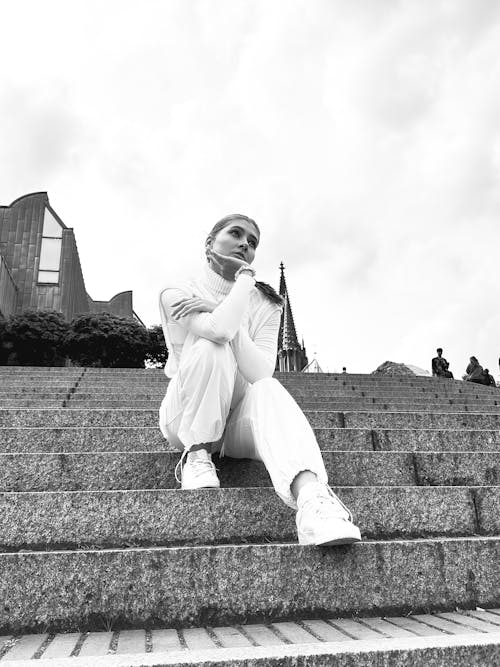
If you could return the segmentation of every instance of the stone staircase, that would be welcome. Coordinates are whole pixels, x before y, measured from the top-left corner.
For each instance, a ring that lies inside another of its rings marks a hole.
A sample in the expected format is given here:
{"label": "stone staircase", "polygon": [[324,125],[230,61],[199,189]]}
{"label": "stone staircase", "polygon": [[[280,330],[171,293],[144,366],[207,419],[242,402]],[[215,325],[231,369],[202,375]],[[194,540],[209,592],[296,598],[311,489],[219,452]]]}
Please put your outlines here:
{"label": "stone staircase", "polygon": [[[199,664],[298,664],[373,664],[500,664],[500,390],[456,381],[400,377],[283,374],[277,375],[304,410],[318,437],[332,486],[351,509],[365,541],[352,547],[320,548],[297,546],[293,512],[277,499],[261,463],[223,459],[218,464],[223,489],[180,492],[173,476],[179,456],[163,439],[157,427],[157,410],[168,383],[161,370],[1,367],[0,374],[0,663],[21,665],[23,658],[85,660],[90,654],[110,663],[127,654],[126,664]],[[88,653],[95,643],[101,652]]]}

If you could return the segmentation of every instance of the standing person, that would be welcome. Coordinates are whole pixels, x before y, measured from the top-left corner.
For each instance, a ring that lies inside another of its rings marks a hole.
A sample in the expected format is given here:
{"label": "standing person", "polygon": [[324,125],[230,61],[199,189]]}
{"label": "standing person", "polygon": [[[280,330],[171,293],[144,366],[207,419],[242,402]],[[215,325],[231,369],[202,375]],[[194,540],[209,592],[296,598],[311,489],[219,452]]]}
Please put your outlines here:
{"label": "standing person", "polygon": [[441,348],[436,348],[437,356],[432,359],[432,376],[443,377],[453,379],[453,375],[449,370],[449,364],[446,359],[442,357],[443,349]]}
{"label": "standing person", "polygon": [[480,384],[484,384],[484,372],[482,367],[475,356],[470,356],[470,362],[466,369],[466,375],[464,379],[467,381]]}
{"label": "standing person", "polygon": [[167,287],[160,293],[160,309],[163,329],[169,354],[164,373],[171,379],[160,408],[160,427],[164,436],[183,453],[179,462],[181,488],[188,489],[220,486],[211,454],[216,451],[235,458],[249,458],[262,461],[268,470],[276,493],[289,506],[298,510],[296,518],[299,543],[320,545],[349,544],[361,540],[360,531],[353,523],[351,513],[327,485],[327,473],[312,429],[298,405],[279,382],[273,379],[282,300],[270,286],[255,281],[255,270],[251,267],[260,239],[260,231],[253,219],[237,214],[225,217],[215,225],[205,241],[206,262],[199,276]]}

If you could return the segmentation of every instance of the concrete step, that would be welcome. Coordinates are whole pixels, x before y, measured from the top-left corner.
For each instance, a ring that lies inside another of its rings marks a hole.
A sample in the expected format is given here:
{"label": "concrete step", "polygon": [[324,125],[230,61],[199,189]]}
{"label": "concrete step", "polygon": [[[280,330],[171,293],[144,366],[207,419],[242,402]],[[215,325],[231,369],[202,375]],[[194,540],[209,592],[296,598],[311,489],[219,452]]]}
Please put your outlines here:
{"label": "concrete step", "polygon": [[[283,380],[282,384],[294,395],[307,395],[310,391],[326,396],[361,396],[365,395],[388,396],[413,396],[417,397],[468,396],[498,398],[499,393],[498,389],[470,383],[462,383],[441,388],[433,385],[417,387],[409,385],[385,385],[365,384],[346,386],[341,385],[333,387],[329,384],[319,382],[312,384],[301,382],[289,383]],[[94,380],[79,376],[61,379],[47,378],[43,380],[36,378],[11,378],[7,381],[0,376],[0,393],[12,391],[45,391],[56,390],[68,387],[76,387],[77,391],[99,392],[110,391],[116,393],[123,393],[140,392],[144,393],[157,392],[164,392],[169,383],[167,378],[140,380],[125,379],[121,380],[114,377],[107,380]]]}
{"label": "concrete step", "polygon": [[[59,368],[0,367],[0,380],[23,379],[29,378],[59,380],[75,377],[84,377],[86,381],[92,380],[97,382],[117,380],[145,382],[168,380],[161,369],[121,369]],[[326,384],[333,387],[368,386],[396,386],[435,387],[439,390],[466,384],[460,380],[446,381],[434,378],[430,378],[360,375],[341,376],[332,374],[275,373],[274,376],[281,382],[288,385],[301,384],[309,385]],[[481,388],[485,385],[477,385]]]}
{"label": "concrete step", "polygon": [[[357,410],[377,412],[466,412],[480,412],[490,414],[500,414],[500,405],[490,405],[480,402],[468,404],[451,404],[434,402],[420,405],[411,402],[386,404],[388,403],[374,404],[361,401],[341,402],[326,402],[312,401],[305,402],[297,401],[303,410],[325,410],[343,412]],[[131,409],[147,409],[153,407],[159,408],[161,400],[153,400],[141,401],[133,399],[128,401],[122,398],[117,400],[82,400],[50,401],[35,401],[37,400],[8,402],[2,407],[64,407],[98,409],[126,408]]]}
{"label": "concrete step", "polygon": [[[325,410],[341,412],[356,410],[376,412],[418,412],[425,413],[438,411],[442,413],[470,412],[475,413],[479,412],[487,414],[500,414],[500,405],[488,405],[483,402],[464,404],[455,403],[451,405],[446,403],[440,403],[436,401],[425,404],[415,404],[415,402],[399,403],[369,403],[365,401],[337,402],[307,402],[297,401],[302,410]],[[62,408],[67,407],[79,409],[142,409],[159,408],[161,399],[149,400],[145,401],[120,399],[116,400],[75,400],[68,398],[62,397],[55,400],[33,398],[27,399],[14,399],[0,400],[0,408]]]}
{"label": "concrete step", "polygon": [[[33,398],[44,399],[53,399],[70,394],[71,400],[157,400],[161,401],[166,391],[167,386],[152,387],[148,386],[133,386],[129,385],[122,387],[111,386],[107,387],[84,386],[80,384],[76,388],[72,385],[23,386],[25,385],[4,387],[0,391],[0,400],[20,398],[25,399]],[[404,391],[382,392],[371,391],[345,392],[341,391],[331,392],[319,389],[315,390],[310,391],[294,390],[290,392],[297,401],[312,400],[316,401],[351,402],[349,401],[383,403],[405,402],[426,403],[438,401],[442,403],[469,403],[500,404],[500,390],[493,395],[489,394],[483,395],[476,392],[445,393]]]}
{"label": "concrete step", "polygon": [[[406,429],[434,428],[441,429],[465,429],[496,430],[500,429],[500,415],[488,413],[442,413],[365,411],[336,412],[327,410],[306,410],[305,414],[313,428],[331,428]],[[0,427],[81,426],[142,426],[158,426],[158,409],[142,409],[122,408],[110,409],[70,408],[0,408]]]}
{"label": "concrete step", "polygon": [[[257,543],[276,542],[296,542],[295,512],[283,504],[272,488],[223,488],[192,491],[168,490],[97,491],[24,493],[0,493],[0,550],[5,551],[128,547]],[[402,539],[445,536],[499,535],[500,529],[500,487],[335,487],[335,491],[350,509],[364,539]]]}
{"label": "concrete step", "polygon": [[[275,376],[287,386],[299,385],[308,387],[312,386],[349,387],[354,385],[371,387],[375,386],[386,387],[435,387],[438,392],[455,387],[462,387],[468,384],[457,380],[453,381],[430,378],[359,375],[319,374],[284,373],[276,373]],[[35,380],[52,379],[60,380],[69,377],[82,376],[87,380],[103,381],[107,382],[120,379],[124,381],[136,381],[148,383],[152,381],[165,382],[165,377],[162,370],[156,369],[95,369],[71,368],[40,368],[18,367],[1,367],[0,372],[0,382],[4,381],[30,378]],[[494,391],[494,388],[489,388],[479,385],[474,385],[478,391]]]}
{"label": "concrete step", "polygon": [[[126,383],[119,385],[89,385],[76,381],[72,383],[46,384],[10,383],[0,388],[0,398],[31,397],[36,396],[40,398],[52,398],[51,394],[59,394],[68,391],[81,398],[101,398],[108,395],[115,399],[122,397],[131,398],[136,397],[142,400],[154,398],[162,398],[165,394],[168,384],[140,384]],[[293,396],[299,399],[310,397],[320,400],[383,400],[414,400],[418,401],[433,400],[471,400],[500,401],[500,391],[491,392],[463,391],[445,392],[423,391],[406,388],[397,389],[389,391],[376,389],[349,391],[341,388],[336,390],[320,387],[299,387],[286,388]]]}
{"label": "concrete step", "polygon": [[[296,394],[292,395],[299,404],[315,402],[321,404],[342,404],[355,406],[372,404],[431,405],[493,405],[500,406],[500,394],[494,398],[489,396],[476,398],[462,394],[451,397],[419,396],[402,396],[394,395],[390,397],[345,395],[331,396],[310,392],[306,394]],[[132,391],[120,392],[103,391],[99,392],[90,392],[86,390],[81,392],[77,391],[69,395],[70,401],[99,401],[104,400],[121,401],[150,401],[161,402],[166,392],[136,392]],[[54,400],[59,397],[62,393],[41,393],[27,396],[23,393],[4,395],[2,399],[22,399],[33,398]]]}
{"label": "concrete step", "polygon": [[498,655],[500,639],[500,609],[466,610],[428,614],[412,614],[407,616],[336,618],[308,618],[287,622],[192,628],[142,628],[134,630],[115,629],[92,632],[6,636],[0,644],[0,661],[16,667],[31,666],[34,660],[48,667],[88,667],[92,663],[107,667],[150,665],[207,665],[257,667],[282,667],[300,664],[312,667],[330,664],[354,667],[379,665],[428,667],[432,665],[462,666],[466,665],[494,665]]}
{"label": "concrete step", "polygon": [[[173,472],[181,454],[173,452],[158,451],[154,452],[105,452],[0,454],[0,491],[32,491],[125,489],[178,488]],[[452,452],[446,453],[424,452],[337,452],[323,451],[323,458],[331,484],[351,486],[489,486],[500,484],[500,452]],[[262,462],[227,458],[219,459],[215,456],[214,461],[220,470],[221,485],[228,487],[270,486],[268,474]]]}
{"label": "concrete step", "polygon": [[[0,453],[40,452],[121,451],[177,451],[163,437],[157,426],[141,427],[126,426],[112,427],[105,426],[99,427],[0,427]],[[431,451],[436,452],[467,451],[500,451],[500,430],[434,429],[389,429],[317,428],[315,434],[321,449],[336,451]]]}
{"label": "concrete step", "polygon": [[104,618],[113,619],[120,627],[132,627],[221,625],[322,616],[361,614],[395,615],[414,612],[500,606],[500,539],[492,537],[435,538],[434,539],[362,542],[349,547],[319,548],[289,544],[170,547],[12,553],[0,553],[0,577],[5,591],[0,609],[0,633],[43,630],[47,632],[98,629]]}
{"label": "concrete step", "polygon": [[34,396],[41,397],[52,397],[51,394],[66,395],[74,385],[70,383],[59,384],[61,385],[54,385],[54,384],[39,386],[34,386],[31,384],[15,386],[10,384],[0,386],[0,400],[8,398],[29,398]]}
{"label": "concrete step", "polygon": [[[43,399],[35,398],[25,399],[21,398],[11,399],[0,399],[0,408],[10,408],[8,409],[17,408],[52,408],[65,407],[66,401],[65,397],[63,395],[61,398],[55,399]],[[114,407],[110,405],[109,407]]]}

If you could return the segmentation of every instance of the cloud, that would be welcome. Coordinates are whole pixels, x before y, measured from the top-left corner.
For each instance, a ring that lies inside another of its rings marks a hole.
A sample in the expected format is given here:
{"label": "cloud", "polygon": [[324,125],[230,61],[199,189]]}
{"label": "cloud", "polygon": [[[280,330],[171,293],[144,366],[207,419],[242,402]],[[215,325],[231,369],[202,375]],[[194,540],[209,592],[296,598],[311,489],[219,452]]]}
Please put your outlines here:
{"label": "cloud", "polygon": [[25,87],[14,87],[3,89],[0,95],[0,116],[4,120],[0,125],[0,144],[2,148],[2,169],[4,178],[8,178],[9,173],[23,173],[24,178],[33,180],[37,177],[43,183],[50,179],[53,174],[75,166],[78,160],[78,144],[82,129],[79,119],[66,105],[63,90],[51,91],[50,95],[35,86],[29,89]]}
{"label": "cloud", "polygon": [[260,277],[277,285],[279,261],[285,262],[297,327],[317,349],[320,362],[331,369],[371,370],[388,358],[426,367],[438,343],[457,364],[474,348],[476,355],[494,359],[498,322],[491,309],[496,297],[494,249],[500,241],[497,222],[500,199],[500,70],[500,6],[496,1],[442,0],[432,3],[311,0],[202,1],[123,2],[10,3],[0,56],[15,51],[22,27],[26,47],[0,77],[0,139],[2,147],[2,204],[32,190],[48,189],[52,205],[75,230],[87,286],[94,298],[107,298],[124,289],[133,288],[135,310],[149,323],[158,321],[156,293],[171,276],[194,270],[202,260],[203,239],[215,220],[229,212],[242,211],[257,219],[263,231],[257,261]]}

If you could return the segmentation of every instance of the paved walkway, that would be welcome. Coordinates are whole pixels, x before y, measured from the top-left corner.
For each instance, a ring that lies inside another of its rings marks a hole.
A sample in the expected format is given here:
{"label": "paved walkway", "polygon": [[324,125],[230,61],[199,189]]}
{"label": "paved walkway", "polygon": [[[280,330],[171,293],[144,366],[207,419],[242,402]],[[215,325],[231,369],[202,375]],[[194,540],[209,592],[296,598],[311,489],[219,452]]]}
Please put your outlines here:
{"label": "paved walkway", "polygon": [[[106,630],[101,632],[42,634],[31,634],[0,637],[0,663],[6,667],[12,663],[36,659],[72,662],[72,658],[89,658],[93,660],[115,656],[134,656],[147,658],[146,654],[183,655],[183,662],[192,654],[194,659],[202,655],[227,654],[223,649],[248,649],[250,654],[255,647],[273,648],[310,645],[311,650],[341,644],[342,649],[349,650],[355,644],[376,641],[378,646],[394,640],[414,640],[419,637],[424,647],[426,637],[434,645],[448,641],[456,644],[461,639],[468,641],[474,638],[481,643],[500,637],[500,609],[478,610],[379,618],[375,617],[309,620],[276,623],[177,629]],[[75,659],[75,665],[83,661]]]}

